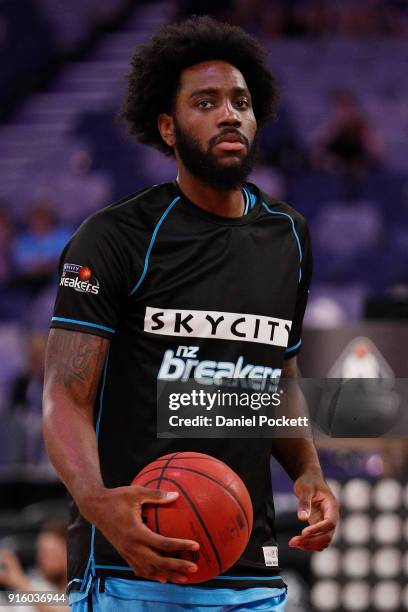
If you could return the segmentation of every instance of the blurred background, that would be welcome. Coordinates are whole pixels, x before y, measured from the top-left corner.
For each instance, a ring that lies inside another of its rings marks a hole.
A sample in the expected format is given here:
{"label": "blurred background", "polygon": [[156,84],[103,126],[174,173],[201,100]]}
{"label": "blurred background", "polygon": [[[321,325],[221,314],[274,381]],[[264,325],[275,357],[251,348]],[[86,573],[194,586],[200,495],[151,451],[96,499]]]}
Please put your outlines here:
{"label": "blurred background", "polygon": [[[225,0],[149,2],[122,0],[2,0],[0,7],[0,359],[0,582],[7,589],[44,583],[50,588],[63,589],[65,570],[61,561],[66,520],[64,491],[46,457],[41,435],[41,401],[44,352],[57,279],[56,264],[63,246],[82,220],[95,210],[144,187],[175,178],[174,162],[131,140],[117,118],[131,55],[161,24],[193,14],[207,13],[242,26],[266,46],[271,67],[279,80],[282,101],[278,119],[266,127],[262,135],[259,162],[250,179],[274,197],[285,199],[308,219],[314,247],[314,276],[305,323],[304,350],[299,359],[303,376],[407,378],[408,326],[408,1],[404,0]],[[291,591],[287,612],[315,610],[408,610],[408,440],[339,438],[318,441],[321,463],[342,505],[342,518],[333,546],[314,555],[287,548],[287,540],[303,526],[296,521],[296,505],[289,480],[277,464],[272,462],[281,563]],[[382,415],[382,428],[387,429],[386,415]]]}

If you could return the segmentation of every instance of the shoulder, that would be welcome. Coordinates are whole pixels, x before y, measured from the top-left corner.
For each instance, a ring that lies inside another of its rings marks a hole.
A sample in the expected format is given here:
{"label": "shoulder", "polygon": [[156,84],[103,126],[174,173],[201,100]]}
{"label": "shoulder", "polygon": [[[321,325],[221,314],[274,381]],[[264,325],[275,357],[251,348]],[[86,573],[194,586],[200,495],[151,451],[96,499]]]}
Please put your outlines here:
{"label": "shoulder", "polygon": [[307,222],[303,215],[293,207],[284,201],[277,199],[264,192],[260,189],[254,186],[257,190],[261,203],[262,214],[265,216],[272,215],[277,215],[286,216],[290,222],[293,222],[294,228],[303,234],[308,232],[308,227]]}
{"label": "shoulder", "polygon": [[261,192],[262,198],[263,208],[271,214],[282,214],[286,215],[292,219],[298,226],[303,227],[307,225],[306,221],[302,214],[293,207],[287,203],[281,200],[274,198],[263,192]]}
{"label": "shoulder", "polygon": [[92,240],[111,237],[115,239],[125,238],[136,230],[146,231],[159,218],[174,199],[176,195],[172,183],[165,183],[149,187],[127,196],[103,208],[89,216],[80,226],[72,238],[78,235],[85,236]]}

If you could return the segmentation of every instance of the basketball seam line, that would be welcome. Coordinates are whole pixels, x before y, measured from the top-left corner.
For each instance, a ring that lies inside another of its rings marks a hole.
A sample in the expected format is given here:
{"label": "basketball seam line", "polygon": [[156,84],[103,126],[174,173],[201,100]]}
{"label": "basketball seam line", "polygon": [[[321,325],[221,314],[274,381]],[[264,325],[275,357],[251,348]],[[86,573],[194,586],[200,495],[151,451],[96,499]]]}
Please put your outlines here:
{"label": "basketball seam line", "polygon": [[[161,479],[170,482],[179,488],[185,497],[196,516],[205,532],[208,540],[211,546],[216,557],[220,573],[222,573],[222,564],[219,555],[218,551],[206,526],[200,514],[196,508],[193,502],[182,486],[176,481],[169,478],[164,477]],[[143,486],[147,486],[153,482],[154,482],[158,479],[154,479],[148,482]]]}
{"label": "basketball seam line", "polygon": [[[160,490],[161,485],[162,477],[169,463],[173,457],[174,455],[173,456],[168,458],[166,463],[165,463],[161,469],[161,473],[159,477],[158,482],[156,489]],[[158,511],[158,506],[156,505],[154,509],[155,518],[155,522],[156,532],[161,535],[160,532],[159,520]]]}

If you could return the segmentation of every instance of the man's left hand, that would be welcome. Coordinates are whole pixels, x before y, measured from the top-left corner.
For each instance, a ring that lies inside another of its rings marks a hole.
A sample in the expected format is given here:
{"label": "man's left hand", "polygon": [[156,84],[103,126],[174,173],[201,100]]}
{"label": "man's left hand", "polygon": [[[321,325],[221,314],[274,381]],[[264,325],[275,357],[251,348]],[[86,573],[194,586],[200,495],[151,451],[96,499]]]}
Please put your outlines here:
{"label": "man's left hand", "polygon": [[320,473],[305,471],[294,483],[294,492],[298,499],[298,511],[297,513],[299,520],[308,521],[310,525],[302,530],[301,534],[290,539],[289,546],[307,551],[320,551],[327,547],[332,540],[339,517],[339,505],[337,500]]}

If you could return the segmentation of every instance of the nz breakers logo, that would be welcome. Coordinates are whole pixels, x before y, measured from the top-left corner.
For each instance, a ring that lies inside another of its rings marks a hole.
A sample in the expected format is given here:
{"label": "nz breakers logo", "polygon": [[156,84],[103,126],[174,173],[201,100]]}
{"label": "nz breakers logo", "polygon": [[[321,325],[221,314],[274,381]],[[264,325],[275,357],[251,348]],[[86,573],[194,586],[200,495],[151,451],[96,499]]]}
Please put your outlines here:
{"label": "nz breakers logo", "polygon": [[87,266],[81,266],[76,264],[64,263],[63,272],[60,282],[60,286],[70,287],[79,292],[97,295],[99,292],[99,282],[92,273],[91,269]]}
{"label": "nz breakers logo", "polygon": [[[287,347],[292,321],[258,315],[210,311],[162,309],[146,307],[144,330],[149,333],[188,338],[199,338],[258,343],[283,347]],[[191,377],[202,383],[220,383],[224,379],[253,379],[264,382],[268,380],[274,383],[279,380],[281,370],[257,364],[245,363],[243,355],[239,357],[236,362],[201,360],[198,357],[199,346],[189,346],[181,345],[174,351],[170,349],[165,352],[158,376],[159,379],[187,381]]]}
{"label": "nz breakers logo", "polygon": [[282,369],[245,363],[243,356],[239,356],[235,362],[198,359],[199,346],[178,346],[176,351],[166,349],[158,375],[158,379],[170,381],[178,380],[185,382],[192,378],[201,384],[214,384],[219,385],[229,379],[234,379],[233,387],[237,383],[236,379],[252,379],[252,388],[264,390],[268,385],[278,385]]}

